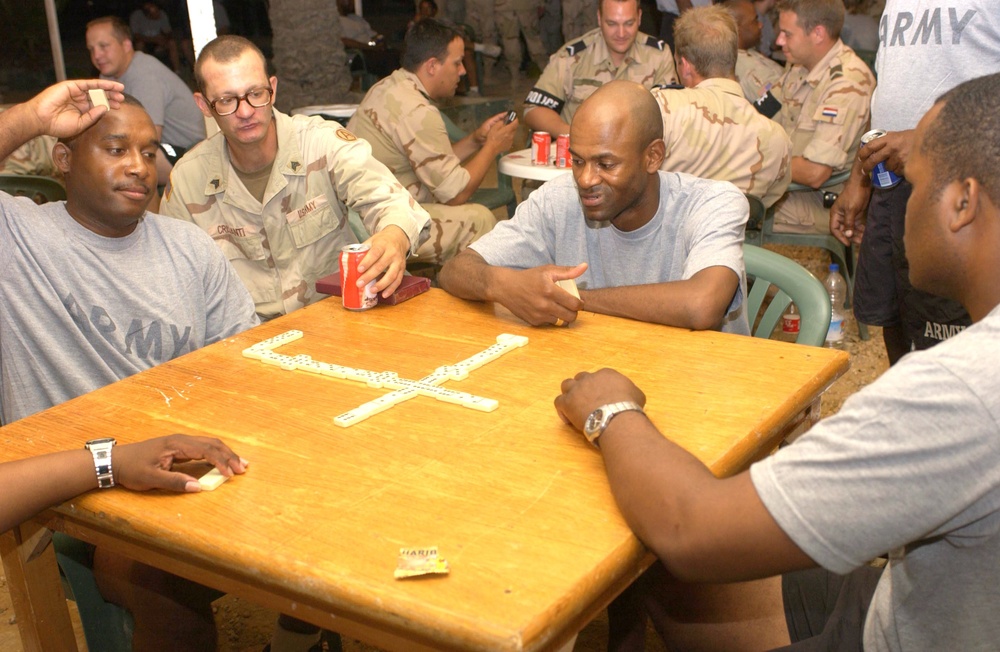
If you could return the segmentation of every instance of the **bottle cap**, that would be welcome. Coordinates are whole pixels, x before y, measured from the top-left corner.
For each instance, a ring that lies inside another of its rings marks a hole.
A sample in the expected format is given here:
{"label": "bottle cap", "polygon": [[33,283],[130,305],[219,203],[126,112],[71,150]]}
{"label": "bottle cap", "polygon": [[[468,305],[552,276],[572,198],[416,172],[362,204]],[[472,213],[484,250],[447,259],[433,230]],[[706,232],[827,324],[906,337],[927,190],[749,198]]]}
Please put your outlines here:
{"label": "bottle cap", "polygon": [[831,263],[829,266],[829,271],[832,272],[838,272],[839,270],[839,264],[835,263]]}

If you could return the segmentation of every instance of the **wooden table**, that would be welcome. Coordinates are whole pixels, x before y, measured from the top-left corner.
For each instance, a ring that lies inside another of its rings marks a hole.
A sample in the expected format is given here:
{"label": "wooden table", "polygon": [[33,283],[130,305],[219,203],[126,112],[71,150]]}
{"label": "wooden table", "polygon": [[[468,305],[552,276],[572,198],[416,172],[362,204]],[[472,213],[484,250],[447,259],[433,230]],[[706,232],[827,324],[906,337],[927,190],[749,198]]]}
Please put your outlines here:
{"label": "wooden table", "polygon": [[551,146],[552,155],[547,165],[533,165],[530,148],[512,152],[502,157],[498,162],[498,171],[508,176],[545,182],[572,171],[571,167],[561,168],[557,167],[552,163],[555,149],[555,141]]}
{"label": "wooden table", "polygon": [[[87,439],[111,435],[123,443],[178,431],[221,437],[252,463],[248,472],[210,493],[175,495],[123,491],[90,492],[2,536],[4,563],[26,649],[69,650],[75,647],[46,534],[56,529],[386,649],[552,650],[571,638],[653,560],[623,522],[610,493],[599,452],[557,417],[552,404],[561,380],[581,370],[615,367],[632,377],[647,394],[649,417],[721,476],[735,473],[769,452],[786,433],[818,415],[818,396],[849,364],[845,353],[711,332],[696,333],[588,313],[568,328],[530,328],[494,305],[465,302],[436,290],[401,304],[358,313],[344,310],[337,299],[329,299],[1,429],[0,461],[78,447]],[[504,332],[529,336],[531,343],[445,386],[500,400],[499,410],[484,413],[419,397],[346,429],[333,425],[332,417],[386,392],[353,382],[271,367],[241,357],[242,349],[292,328],[304,331],[304,338],[278,351],[415,379],[487,348]],[[451,564],[451,575],[400,581],[392,579],[399,548],[436,545]]]}

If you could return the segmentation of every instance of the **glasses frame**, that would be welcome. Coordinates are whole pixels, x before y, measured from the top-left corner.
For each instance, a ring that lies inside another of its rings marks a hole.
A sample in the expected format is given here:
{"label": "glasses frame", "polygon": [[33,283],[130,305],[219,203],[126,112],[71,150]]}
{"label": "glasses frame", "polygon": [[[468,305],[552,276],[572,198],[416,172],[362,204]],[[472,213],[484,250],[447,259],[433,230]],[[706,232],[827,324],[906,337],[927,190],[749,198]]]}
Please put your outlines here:
{"label": "glasses frame", "polygon": [[[244,101],[252,108],[262,108],[270,105],[273,99],[273,89],[269,86],[260,87],[251,89],[241,96],[224,96],[212,101],[208,101],[209,106],[218,116],[222,117],[234,114],[239,110],[240,103]],[[232,111],[225,113],[220,112],[216,107],[216,104],[227,99],[236,99],[236,104]],[[249,100],[249,95],[259,91],[267,91],[267,99],[265,103],[260,105],[255,105]]]}

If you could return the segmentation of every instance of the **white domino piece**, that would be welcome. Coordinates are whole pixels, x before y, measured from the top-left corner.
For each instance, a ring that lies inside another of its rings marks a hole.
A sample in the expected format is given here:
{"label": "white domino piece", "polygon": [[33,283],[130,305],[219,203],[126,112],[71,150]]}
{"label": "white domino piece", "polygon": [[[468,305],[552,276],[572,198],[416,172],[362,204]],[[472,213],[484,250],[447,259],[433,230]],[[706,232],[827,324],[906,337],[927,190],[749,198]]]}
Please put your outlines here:
{"label": "white domino piece", "polygon": [[101,89],[89,89],[88,93],[90,100],[94,107],[103,106],[110,110],[110,104],[105,90]]}
{"label": "white domino piece", "polygon": [[578,299],[580,298],[579,292],[576,283],[574,279],[565,279],[556,282],[556,286],[557,285]]}
{"label": "white domino piece", "polygon": [[300,330],[290,330],[270,338],[262,341],[255,345],[257,347],[272,350],[284,345],[302,338],[304,333]]}
{"label": "white domino piece", "polygon": [[367,413],[360,410],[360,408],[355,408],[334,418],[334,423],[337,425],[345,428],[355,424],[367,418],[370,414]]}
{"label": "white domino piece", "polygon": [[346,379],[346,372],[348,368],[338,365],[326,363],[321,363],[321,373],[325,376],[329,376],[341,379]]}
{"label": "white domino piece", "polygon": [[496,340],[498,344],[503,344],[509,347],[517,347],[519,348],[524,346],[528,343],[529,338],[525,336],[506,333],[504,333],[497,336]]}
{"label": "white domino piece", "polygon": [[213,468],[198,480],[200,486],[203,491],[213,491],[227,481],[229,478],[221,473],[217,468]]}
{"label": "white domino piece", "polygon": [[417,383],[421,385],[436,386],[441,384],[448,380],[448,375],[444,373],[440,373],[437,371],[418,380]]}
{"label": "white domino piece", "polygon": [[491,412],[497,409],[499,405],[498,400],[471,395],[470,394],[468,399],[462,401],[460,404],[465,407],[484,412]]}
{"label": "white domino piece", "polygon": [[260,361],[266,364],[277,366],[283,369],[290,370],[294,370],[296,365],[293,357],[268,351],[266,354],[262,355]]}
{"label": "white domino piece", "polygon": [[257,345],[255,345],[242,351],[243,356],[250,359],[261,360],[264,354],[268,353],[269,349],[264,348]]}

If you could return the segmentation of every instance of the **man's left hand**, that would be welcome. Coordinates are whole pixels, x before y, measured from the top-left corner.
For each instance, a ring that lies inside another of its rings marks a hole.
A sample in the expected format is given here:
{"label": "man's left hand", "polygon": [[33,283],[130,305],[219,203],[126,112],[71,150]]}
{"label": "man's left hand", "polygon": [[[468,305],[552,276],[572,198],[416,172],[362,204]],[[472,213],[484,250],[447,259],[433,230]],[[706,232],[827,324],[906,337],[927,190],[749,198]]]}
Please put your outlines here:
{"label": "man's left hand", "polygon": [[645,394],[629,379],[615,370],[605,368],[593,373],[581,372],[572,379],[564,380],[561,385],[562,394],[555,398],[555,408],[564,422],[581,430],[587,417],[597,408],[610,403],[625,401],[632,401],[644,406],[646,402]]}
{"label": "man's left hand", "polygon": [[372,236],[366,243],[371,247],[359,264],[359,272],[363,272],[357,283],[358,287],[362,287],[382,275],[375,285],[375,290],[385,298],[391,296],[402,280],[406,267],[406,259],[410,246],[409,238],[402,229],[394,225],[390,225]]}

